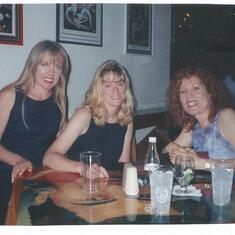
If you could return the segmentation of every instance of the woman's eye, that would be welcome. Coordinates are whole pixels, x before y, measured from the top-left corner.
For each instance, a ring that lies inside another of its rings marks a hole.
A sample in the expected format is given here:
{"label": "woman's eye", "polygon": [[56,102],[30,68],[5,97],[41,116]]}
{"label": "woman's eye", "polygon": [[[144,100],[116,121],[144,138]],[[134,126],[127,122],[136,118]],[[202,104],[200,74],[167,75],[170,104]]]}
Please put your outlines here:
{"label": "woman's eye", "polygon": [[187,91],[183,90],[179,92],[180,94],[181,95],[187,93],[185,92]]}
{"label": "woman's eye", "polygon": [[199,90],[201,88],[197,86],[192,89],[196,90]]}
{"label": "woman's eye", "polygon": [[105,84],[104,87],[107,88],[111,87],[111,85],[109,84]]}
{"label": "woman's eye", "polygon": [[123,86],[124,84],[124,82],[119,82],[118,84],[119,86]]}
{"label": "woman's eye", "polygon": [[49,64],[47,63],[42,63],[41,66],[44,67],[49,67]]}
{"label": "woman's eye", "polygon": [[61,71],[62,70],[62,66],[58,65],[56,67],[57,70]]}

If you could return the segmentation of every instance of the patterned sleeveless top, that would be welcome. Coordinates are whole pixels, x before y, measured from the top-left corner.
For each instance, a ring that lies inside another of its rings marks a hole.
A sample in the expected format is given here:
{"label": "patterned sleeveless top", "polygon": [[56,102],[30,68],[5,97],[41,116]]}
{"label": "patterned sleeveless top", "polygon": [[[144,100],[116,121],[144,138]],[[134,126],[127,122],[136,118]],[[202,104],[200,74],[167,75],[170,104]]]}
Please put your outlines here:
{"label": "patterned sleeveless top", "polygon": [[210,159],[222,159],[222,160],[235,158],[235,150],[231,144],[223,137],[218,128],[218,119],[221,112],[222,111],[220,111],[207,126],[208,127],[202,128],[200,127],[199,123],[197,123],[194,130],[192,135],[193,141],[193,149],[197,152],[208,152],[208,155]]}

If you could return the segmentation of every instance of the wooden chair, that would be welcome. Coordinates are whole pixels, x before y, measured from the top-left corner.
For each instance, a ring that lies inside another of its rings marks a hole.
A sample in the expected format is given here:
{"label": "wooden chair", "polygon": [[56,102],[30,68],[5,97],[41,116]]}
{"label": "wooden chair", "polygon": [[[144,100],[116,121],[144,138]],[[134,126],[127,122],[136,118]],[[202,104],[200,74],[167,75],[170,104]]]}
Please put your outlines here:
{"label": "wooden chair", "polygon": [[137,160],[137,156],[136,143],[136,139],[133,135],[131,146],[131,150],[130,159],[131,162],[136,162]]}
{"label": "wooden chair", "polygon": [[157,145],[158,153],[160,154],[162,150],[168,143],[172,141],[168,136],[168,135],[163,132],[157,127],[156,127],[146,135],[143,140],[142,140],[137,144],[136,149],[137,154],[136,155],[137,157],[137,161],[142,161],[145,159],[146,151],[147,153],[148,143],[148,137],[152,136],[156,136],[157,138]]}

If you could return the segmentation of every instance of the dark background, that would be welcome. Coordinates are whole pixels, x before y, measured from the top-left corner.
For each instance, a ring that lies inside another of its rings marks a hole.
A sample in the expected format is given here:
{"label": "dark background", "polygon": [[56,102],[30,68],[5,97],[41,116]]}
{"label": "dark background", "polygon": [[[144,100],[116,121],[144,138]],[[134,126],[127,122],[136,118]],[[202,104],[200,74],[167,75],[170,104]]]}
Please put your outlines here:
{"label": "dark background", "polygon": [[197,4],[177,4],[172,6],[172,25],[171,58],[171,75],[178,69],[186,65],[191,65],[202,66],[216,73],[222,79],[224,76],[233,72],[235,65],[235,5],[219,5]]}

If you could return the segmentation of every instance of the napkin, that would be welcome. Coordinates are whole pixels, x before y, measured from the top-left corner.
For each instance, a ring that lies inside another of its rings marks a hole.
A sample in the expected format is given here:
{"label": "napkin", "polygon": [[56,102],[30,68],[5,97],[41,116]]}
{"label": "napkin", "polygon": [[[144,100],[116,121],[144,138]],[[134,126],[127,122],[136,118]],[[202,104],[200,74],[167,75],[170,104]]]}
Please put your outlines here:
{"label": "napkin", "polygon": [[178,191],[180,187],[179,185],[174,185],[172,194],[178,196],[185,196],[196,197],[200,197],[202,196],[201,191],[202,190],[198,189],[192,185],[190,185],[188,186],[189,192],[187,193],[178,193]]}

